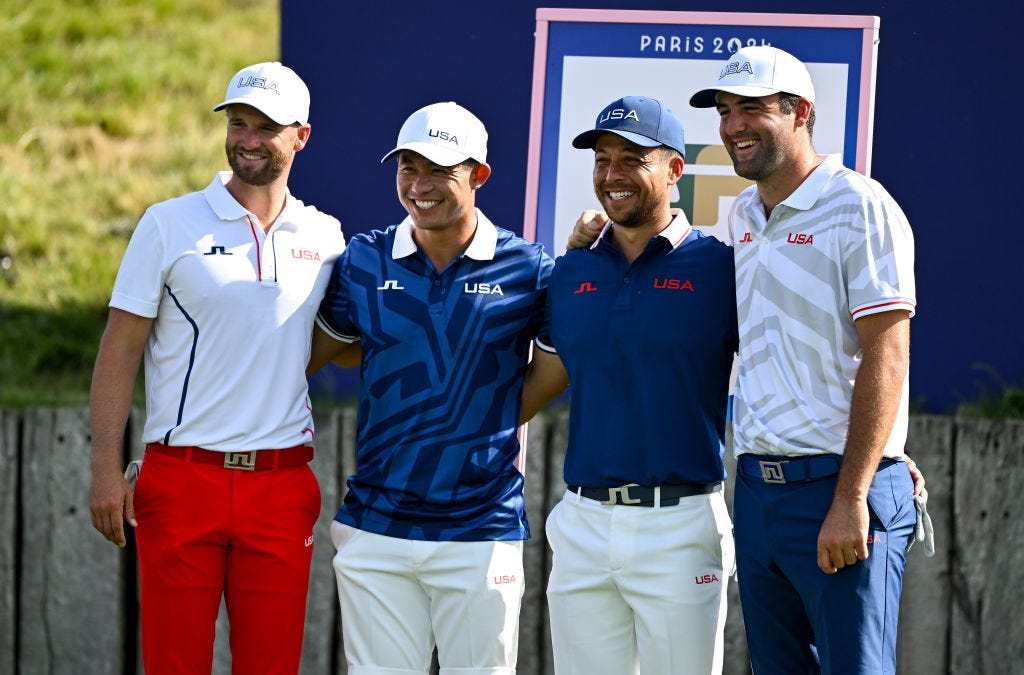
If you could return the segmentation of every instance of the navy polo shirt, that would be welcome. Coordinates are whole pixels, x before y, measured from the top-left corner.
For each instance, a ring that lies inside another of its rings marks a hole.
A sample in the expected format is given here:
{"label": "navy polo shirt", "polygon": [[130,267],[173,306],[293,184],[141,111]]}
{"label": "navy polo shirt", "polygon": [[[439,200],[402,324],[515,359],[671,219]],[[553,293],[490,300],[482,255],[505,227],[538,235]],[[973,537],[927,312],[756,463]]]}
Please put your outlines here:
{"label": "navy polo shirt", "polygon": [[564,468],[565,483],[590,487],[611,487],[634,483],[647,486],[692,482],[709,483],[725,479],[722,459],[730,374],[738,340],[733,252],[727,245],[692,229],[681,211],[666,230],[654,237],[632,265],[604,235],[590,249],[571,250],[557,260],[550,280],[547,324],[537,339],[538,347],[558,352],[571,380],[569,439]]}
{"label": "navy polo shirt", "polygon": [[348,493],[335,519],[356,528],[399,538],[440,541],[522,540],[530,535],[522,495],[523,477],[515,465],[519,452],[517,421],[528,349],[543,320],[547,283],[553,263],[540,246],[496,227],[478,211],[478,227],[468,250],[439,273],[413,241],[411,220],[388,229],[355,236],[336,265],[316,321],[325,331],[339,339],[360,338],[362,346],[361,379],[357,417],[357,471],[348,480]]}

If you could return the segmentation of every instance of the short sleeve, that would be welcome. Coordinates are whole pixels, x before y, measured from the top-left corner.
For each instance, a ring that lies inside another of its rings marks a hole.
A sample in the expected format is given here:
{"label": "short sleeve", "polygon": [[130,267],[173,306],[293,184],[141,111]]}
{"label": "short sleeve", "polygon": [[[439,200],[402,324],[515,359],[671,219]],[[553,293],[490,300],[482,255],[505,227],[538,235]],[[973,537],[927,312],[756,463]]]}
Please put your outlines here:
{"label": "short sleeve", "polygon": [[115,282],[109,306],[144,317],[155,318],[157,315],[166,277],[165,242],[152,209],[149,209],[143,216],[134,231],[122,260]]}

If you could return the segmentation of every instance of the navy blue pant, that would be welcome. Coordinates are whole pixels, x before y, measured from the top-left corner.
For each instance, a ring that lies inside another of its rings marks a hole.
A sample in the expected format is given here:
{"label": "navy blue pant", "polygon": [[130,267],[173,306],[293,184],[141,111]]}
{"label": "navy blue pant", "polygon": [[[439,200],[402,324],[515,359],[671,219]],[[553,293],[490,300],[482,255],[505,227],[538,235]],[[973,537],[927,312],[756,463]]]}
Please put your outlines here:
{"label": "navy blue pant", "polygon": [[[867,558],[828,576],[817,567],[817,537],[834,495],[836,475],[779,484],[763,480],[754,457],[741,456],[734,497],[734,520],[739,592],[752,668],[754,675],[821,673],[828,675],[895,674],[897,621],[906,551],[915,523],[912,480],[904,462],[884,461],[871,484],[868,499],[870,517]],[[790,460],[790,468],[805,460],[758,456],[756,460]],[[777,472],[767,471],[769,480],[778,479]]]}

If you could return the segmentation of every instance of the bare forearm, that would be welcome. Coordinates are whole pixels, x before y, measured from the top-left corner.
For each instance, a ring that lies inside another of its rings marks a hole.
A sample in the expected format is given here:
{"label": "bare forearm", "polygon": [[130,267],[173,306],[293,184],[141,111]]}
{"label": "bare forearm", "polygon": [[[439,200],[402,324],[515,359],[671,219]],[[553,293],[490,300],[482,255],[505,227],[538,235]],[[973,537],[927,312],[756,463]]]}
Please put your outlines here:
{"label": "bare forearm", "polygon": [[121,547],[126,545],[124,526],[125,520],[134,527],[137,523],[134,513],[131,489],[121,473],[124,429],[130,410],[135,383],[145,344],[152,327],[153,320],[112,308],[100,346],[94,370],[90,396],[92,439],[90,510],[93,526],[110,541]]}
{"label": "bare forearm", "polygon": [[104,470],[120,470],[124,431],[131,405],[139,363],[129,356],[114,354],[117,348],[105,343],[99,352],[94,371],[90,395],[90,408],[92,431],[92,467],[94,472]]}
{"label": "bare forearm", "polygon": [[329,362],[332,362],[339,366],[348,368],[358,366],[361,361],[361,341],[345,342],[337,340],[330,336],[319,326],[315,326],[312,334],[309,360],[306,369],[306,376],[312,375]]}
{"label": "bare forearm", "polygon": [[865,496],[876,471],[897,416],[909,363],[909,346],[899,326],[887,330],[874,345],[865,348],[862,362],[857,374],[853,392],[848,437],[836,492],[837,498],[861,498]]}
{"label": "bare forearm", "polygon": [[124,430],[131,407],[133,394],[145,344],[152,327],[153,320],[112,308],[107,326],[101,341],[94,369],[90,393],[90,407],[93,451],[92,460],[93,470],[121,470],[121,459]]}
{"label": "bare forearm", "polygon": [[853,390],[848,435],[843,458],[832,503],[818,536],[817,555],[819,568],[829,574],[868,557],[867,538],[870,518],[867,502],[867,495],[898,413],[909,362],[909,315],[905,312],[887,312],[858,320],[856,325],[862,352],[862,359]]}
{"label": "bare forearm", "polygon": [[569,383],[568,376],[558,356],[535,349],[533,358],[527,369],[521,400],[519,424],[524,424],[566,390]]}

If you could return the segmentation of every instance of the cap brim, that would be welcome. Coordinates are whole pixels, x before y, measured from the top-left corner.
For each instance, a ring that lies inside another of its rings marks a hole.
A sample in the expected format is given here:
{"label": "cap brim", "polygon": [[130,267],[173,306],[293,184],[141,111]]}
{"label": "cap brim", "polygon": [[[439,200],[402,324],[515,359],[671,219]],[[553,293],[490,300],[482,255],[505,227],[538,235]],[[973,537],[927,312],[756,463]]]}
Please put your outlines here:
{"label": "cap brim", "polygon": [[599,137],[605,134],[610,133],[618,135],[635,144],[642,147],[656,147],[662,145],[661,142],[636,133],[622,130],[606,129],[595,129],[580,134],[572,140],[572,146],[578,149],[593,149]]}
{"label": "cap brim", "polygon": [[419,154],[435,164],[447,167],[458,165],[472,158],[461,152],[420,141],[401,144],[382,157],[381,164],[403,150],[408,150]]}
{"label": "cap brim", "polygon": [[[689,102],[692,107],[699,108],[709,108],[717,106],[717,93],[724,92],[746,97],[758,98],[778,93],[784,90],[769,87],[746,85],[737,85],[701,90],[696,93],[691,97]],[[813,97],[800,95],[807,98],[813,102]]]}
{"label": "cap brim", "polygon": [[243,97],[237,97],[223,102],[214,107],[212,111],[219,111],[230,105],[237,104],[247,105],[258,110],[275,122],[282,125],[290,125],[295,123],[306,124],[307,121],[294,119],[294,116],[271,105],[266,101],[261,101]]}

